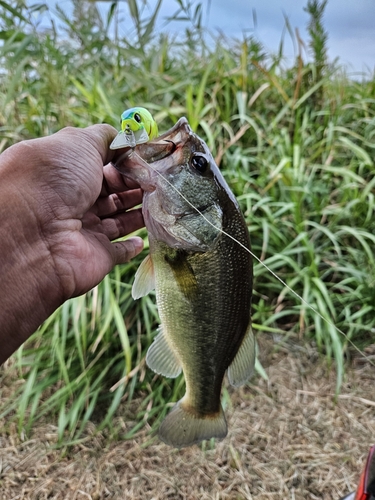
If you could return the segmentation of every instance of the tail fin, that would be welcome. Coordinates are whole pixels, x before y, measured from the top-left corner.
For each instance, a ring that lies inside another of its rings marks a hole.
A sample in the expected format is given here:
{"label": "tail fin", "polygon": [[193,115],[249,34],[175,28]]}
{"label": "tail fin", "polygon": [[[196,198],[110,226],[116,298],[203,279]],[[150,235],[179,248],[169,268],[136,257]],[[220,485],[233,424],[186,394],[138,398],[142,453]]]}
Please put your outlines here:
{"label": "tail fin", "polygon": [[198,416],[192,411],[187,411],[183,406],[183,398],[174,406],[172,410],[163,421],[159,429],[159,436],[162,441],[171,446],[178,448],[186,447],[214,437],[219,438],[224,438],[227,434],[227,426],[223,410],[220,405],[220,411],[218,414],[208,415],[204,417]]}

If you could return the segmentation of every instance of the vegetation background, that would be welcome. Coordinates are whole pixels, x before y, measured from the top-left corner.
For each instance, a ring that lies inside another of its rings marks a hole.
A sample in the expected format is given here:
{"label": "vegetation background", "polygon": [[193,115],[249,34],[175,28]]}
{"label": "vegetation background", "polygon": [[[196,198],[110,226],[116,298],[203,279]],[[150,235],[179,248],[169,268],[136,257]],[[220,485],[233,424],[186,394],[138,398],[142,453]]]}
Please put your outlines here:
{"label": "vegetation background", "polygon": [[[295,61],[288,65],[283,58],[283,36],[277,54],[269,54],[253,36],[242,35],[236,40],[202,31],[202,3],[177,0],[175,19],[189,19],[189,27],[175,36],[159,31],[157,14],[163,0],[156,2],[154,11],[144,17],[142,0],[128,0],[131,35],[124,37],[119,30],[119,4],[110,1],[105,17],[92,1],[74,2],[72,18],[56,5],[59,28],[45,3],[31,5],[23,0],[0,1],[0,150],[20,140],[50,134],[68,125],[79,127],[105,122],[118,126],[122,110],[139,104],[151,110],[162,132],[186,115],[193,129],[205,139],[244,211],[255,255],[322,315],[330,320],[329,324],[285,288],[260,262],[254,265],[253,319],[255,332],[270,334],[279,347],[289,340],[310,342],[336,369],[336,392],[341,388],[346,361],[354,350],[349,340],[362,350],[372,341],[375,324],[375,216],[374,138],[375,134],[375,78],[370,73],[354,81],[338,63],[327,61],[328,34],[324,30],[323,18],[326,1],[308,0],[305,8],[310,40],[302,41],[286,20],[286,35],[293,38],[296,48]],[[84,440],[87,426],[94,422],[97,431],[112,439],[129,439],[146,425],[158,426],[168,410],[168,402],[177,400],[183,393],[183,379],[165,380],[145,368],[144,357],[159,322],[153,294],[134,302],[130,294],[135,271],[148,249],[142,255],[127,265],[119,266],[88,294],[65,303],[7,363],[2,380],[15,381],[0,407],[0,418],[6,429],[16,421],[18,434],[28,435],[37,421],[45,417],[57,424],[58,446],[74,445]],[[131,411],[134,424],[125,430],[115,417],[120,404],[123,411]],[[224,405],[230,401],[227,389],[223,391]],[[259,363],[258,372],[266,376]]]}

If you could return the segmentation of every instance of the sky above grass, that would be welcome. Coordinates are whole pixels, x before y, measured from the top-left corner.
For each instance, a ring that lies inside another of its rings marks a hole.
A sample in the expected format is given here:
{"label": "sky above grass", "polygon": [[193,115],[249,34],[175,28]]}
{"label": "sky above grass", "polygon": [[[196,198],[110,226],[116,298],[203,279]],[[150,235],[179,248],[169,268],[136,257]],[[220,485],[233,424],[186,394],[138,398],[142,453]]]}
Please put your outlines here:
{"label": "sky above grass", "polygon": [[[241,36],[241,33],[253,33],[270,51],[277,52],[285,23],[286,15],[293,29],[298,28],[303,40],[308,40],[306,28],[309,17],[304,10],[308,0],[264,0],[260,2],[252,0],[211,0],[209,11],[204,17],[206,24],[210,30],[220,30],[230,36]],[[373,71],[375,66],[375,0],[329,0],[325,10],[324,24],[329,36],[328,43],[330,60],[339,57],[343,64],[348,65],[350,70],[362,71],[367,67]],[[161,16],[176,10],[176,0],[164,0]],[[290,37],[287,33],[284,42],[285,53],[289,56],[293,55],[293,44]],[[253,10],[256,14],[256,24],[254,27]]]}
{"label": "sky above grass", "polygon": [[[303,11],[308,0],[264,0],[260,2],[253,0],[206,0],[201,2],[203,6],[203,24],[209,32],[217,33],[219,31],[230,37],[242,38],[243,34],[249,35],[253,34],[265,47],[269,52],[277,52],[279,47],[285,25],[286,15],[293,30],[298,29],[303,40],[308,41],[306,29],[309,16]],[[340,62],[348,67],[349,72],[374,71],[375,63],[375,0],[328,0],[324,18],[324,24],[329,36],[328,43],[330,61],[339,58]],[[184,23],[165,23],[166,18],[173,15],[178,9],[178,0],[163,0],[157,23],[157,29],[176,32],[183,27]],[[290,36],[287,32],[284,38],[284,54],[291,59],[294,55],[293,43]],[[128,14],[126,1],[121,1],[122,18],[121,31],[126,34],[129,24],[126,20]],[[68,12],[72,10],[72,2],[68,0],[60,0],[59,5]],[[96,2],[103,13],[107,9],[111,2],[107,1]],[[154,10],[157,0],[149,0],[150,12]],[[50,6],[55,5],[56,0],[46,0]],[[196,0],[191,1],[194,7],[200,2]],[[143,14],[147,15],[147,7]],[[254,11],[256,19],[254,24]],[[137,1],[140,6],[142,1]]]}

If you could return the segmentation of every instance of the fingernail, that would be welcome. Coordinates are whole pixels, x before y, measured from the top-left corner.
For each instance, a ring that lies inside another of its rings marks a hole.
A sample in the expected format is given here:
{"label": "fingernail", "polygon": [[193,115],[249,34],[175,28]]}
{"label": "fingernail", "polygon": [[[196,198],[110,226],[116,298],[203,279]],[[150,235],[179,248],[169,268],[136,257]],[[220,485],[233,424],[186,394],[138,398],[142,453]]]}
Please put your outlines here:
{"label": "fingernail", "polygon": [[141,237],[132,237],[127,241],[131,241],[134,246],[134,250],[136,256],[138,254],[143,250],[144,246],[144,243]]}

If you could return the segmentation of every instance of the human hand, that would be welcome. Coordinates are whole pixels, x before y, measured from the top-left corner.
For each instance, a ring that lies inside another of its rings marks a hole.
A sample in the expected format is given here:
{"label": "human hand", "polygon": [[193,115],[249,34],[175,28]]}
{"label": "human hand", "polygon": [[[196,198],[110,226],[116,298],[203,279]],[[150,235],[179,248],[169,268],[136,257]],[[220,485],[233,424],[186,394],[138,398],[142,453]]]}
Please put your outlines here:
{"label": "human hand", "polygon": [[[131,238],[125,241],[110,242],[143,226],[143,219],[140,209],[125,211],[141,203],[142,193],[138,186],[129,184],[109,163],[115,154],[108,148],[117,131],[108,125],[95,125],[84,129],[66,128],[52,136],[19,143],[6,150],[0,157],[0,272],[3,285],[0,300],[0,337],[17,337],[10,341],[11,352],[19,345],[61,304],[69,298],[84,293],[101,281],[114,265],[128,261],[142,250],[144,244],[140,238]],[[5,359],[1,348],[0,361]]]}

